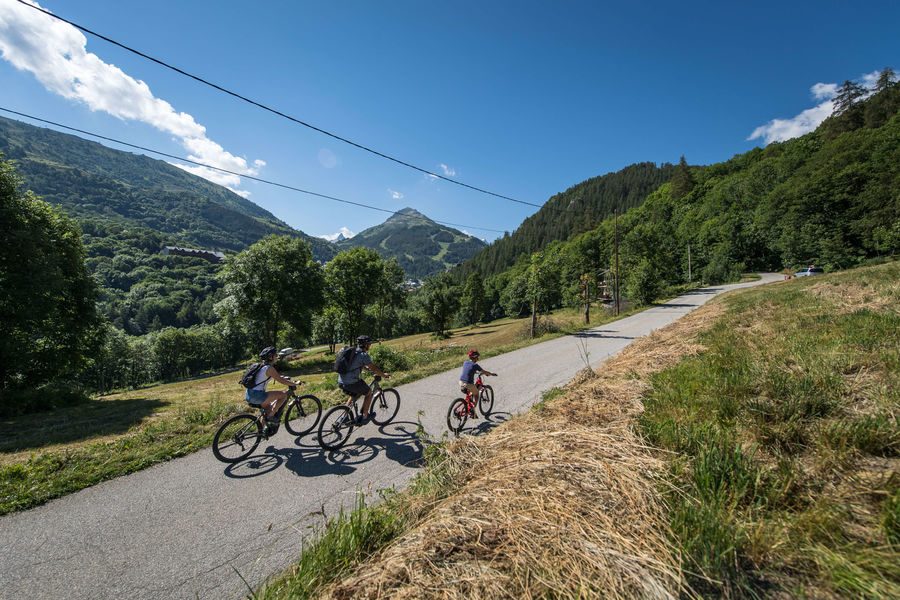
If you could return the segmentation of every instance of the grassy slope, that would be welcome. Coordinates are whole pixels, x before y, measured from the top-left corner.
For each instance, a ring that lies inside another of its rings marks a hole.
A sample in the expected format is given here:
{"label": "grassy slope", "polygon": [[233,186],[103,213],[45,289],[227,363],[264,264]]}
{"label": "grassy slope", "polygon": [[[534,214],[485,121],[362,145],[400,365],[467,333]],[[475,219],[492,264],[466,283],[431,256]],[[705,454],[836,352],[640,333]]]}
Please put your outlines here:
{"label": "grassy slope", "polygon": [[[109,395],[84,404],[41,415],[29,415],[0,421],[0,514],[29,508],[74,491],[207,447],[220,422],[232,414],[246,409],[238,383],[238,371]],[[486,358],[551,337],[545,336],[534,341],[524,338],[528,319],[504,319],[480,326],[457,329],[448,340],[433,340],[427,333],[385,342],[388,349],[376,347],[376,359],[393,374],[391,385],[397,385],[460,366],[467,347],[478,347]],[[336,390],[336,377],[331,371],[333,358],[320,349],[299,360],[288,374],[306,382],[299,392],[316,394],[327,404],[336,402],[342,397]],[[562,331],[578,329],[580,317],[575,310],[561,310],[552,317]],[[597,309],[594,325],[611,320]],[[448,390],[448,401],[454,393]]]}
{"label": "grassy slope", "polygon": [[676,454],[671,463],[672,492],[668,494],[674,539],[683,551],[693,587],[704,594],[741,596],[768,595],[779,591],[795,596],[830,594],[876,597],[900,597],[900,428],[900,262],[742,293],[727,301],[728,315],[701,338],[708,351],[656,376],[641,424],[651,442]]}
{"label": "grassy slope", "polygon": [[[897,597],[900,580],[900,484],[897,473],[898,432],[900,264],[896,263],[730,295],[639,341],[604,366],[602,377],[552,391],[530,414],[516,418],[489,435],[429,447],[429,464],[406,491],[333,520],[293,567],[260,590],[259,598],[345,597],[349,594],[408,597],[490,597],[497,594],[580,598],[595,593],[606,597],[719,596]],[[652,451],[629,437],[639,431],[668,451],[651,460]],[[667,535],[674,547],[654,546],[653,536]],[[600,446],[589,442],[596,435],[608,435]]]}

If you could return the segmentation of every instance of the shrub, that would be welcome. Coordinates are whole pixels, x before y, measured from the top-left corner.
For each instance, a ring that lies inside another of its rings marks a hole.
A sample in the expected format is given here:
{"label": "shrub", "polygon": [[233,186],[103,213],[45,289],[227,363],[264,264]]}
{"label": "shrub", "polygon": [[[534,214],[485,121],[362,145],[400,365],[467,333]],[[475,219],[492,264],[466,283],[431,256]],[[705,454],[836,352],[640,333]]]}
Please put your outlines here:
{"label": "shrub", "polygon": [[370,355],[374,363],[384,370],[389,371],[395,371],[406,370],[410,368],[412,361],[410,356],[403,352],[383,344],[380,344],[371,350]]}

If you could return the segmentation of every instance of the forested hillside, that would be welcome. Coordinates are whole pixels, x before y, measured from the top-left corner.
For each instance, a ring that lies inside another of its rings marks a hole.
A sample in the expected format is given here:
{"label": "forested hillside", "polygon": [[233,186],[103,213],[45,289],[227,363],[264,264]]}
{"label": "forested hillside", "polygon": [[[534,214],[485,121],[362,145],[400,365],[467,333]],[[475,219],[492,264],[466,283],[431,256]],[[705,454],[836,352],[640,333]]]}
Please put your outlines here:
{"label": "forested hillside", "polygon": [[649,194],[671,178],[674,167],[668,163],[658,166],[653,163],[646,162],[631,165],[617,172],[591,178],[551,197],[540,210],[526,219],[513,233],[500,238],[463,265],[458,273],[462,276],[474,271],[487,275],[497,274],[509,267],[521,256],[540,250],[553,241],[568,239],[574,235],[593,229],[598,223],[618,210],[620,214],[641,204]]}
{"label": "forested hillside", "polygon": [[[868,259],[895,256],[900,250],[900,87],[889,76],[870,98],[858,95],[842,105],[817,130],[802,137],[738,155],[728,161],[704,167],[688,167],[684,162],[673,169],[672,180],[649,195],[644,203],[619,217],[619,269],[622,292],[631,302],[649,303],[674,287],[693,282],[718,283],[736,279],[743,271],[795,269],[813,263],[829,271],[857,265]],[[540,253],[520,254],[514,266],[494,276],[491,266],[479,262],[486,252],[468,264],[467,289],[482,278],[487,296],[483,315],[526,314],[535,304],[539,312],[564,304],[575,305],[583,302],[585,284],[594,291],[614,278],[614,222],[609,217],[592,230],[545,246]]]}
{"label": "forested hillside", "polygon": [[27,188],[80,220],[85,218],[117,221],[167,234],[179,243],[213,249],[238,250],[271,233],[298,235],[311,243],[318,258],[326,259],[333,255],[333,249],[324,241],[296,231],[257,205],[223,187],[186,172],[163,161],[114,149],[74,136],[0,117],[0,151],[14,163]]}
{"label": "forested hillside", "polygon": [[381,224],[362,231],[352,238],[340,241],[336,245],[340,250],[360,246],[373,249],[385,258],[395,258],[408,277],[419,279],[435,274],[470,258],[480,249],[486,245],[483,241],[452,228],[438,224],[419,212],[411,208],[404,208]]}

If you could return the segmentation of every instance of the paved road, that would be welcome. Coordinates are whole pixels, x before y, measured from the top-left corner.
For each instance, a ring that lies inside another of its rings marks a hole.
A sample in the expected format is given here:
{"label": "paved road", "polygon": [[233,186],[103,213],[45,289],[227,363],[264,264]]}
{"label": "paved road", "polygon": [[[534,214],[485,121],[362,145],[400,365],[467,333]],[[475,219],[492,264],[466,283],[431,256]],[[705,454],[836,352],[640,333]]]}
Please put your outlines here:
{"label": "paved road", "polygon": [[[32,510],[0,518],[0,598],[118,599],[239,597],[248,590],[243,578],[253,587],[297,558],[303,542],[327,516],[354,502],[359,489],[368,493],[393,486],[401,487],[417,473],[420,448],[414,435],[418,411],[428,432],[439,437],[445,429],[446,410],[456,391],[457,369],[401,387],[402,408],[394,423],[379,430],[374,424],[355,430],[346,451],[325,455],[310,436],[296,440],[283,430],[270,442],[262,444],[255,458],[227,469],[207,450],[86,489]],[[573,336],[563,337],[483,361],[485,367],[502,375],[489,381],[496,390],[494,424],[535,404],[544,390],[567,383],[584,364],[580,354],[585,347],[594,367],[635,339],[674,321],[722,291],[778,280],[780,275],[767,275],[759,282],[699,290],[628,318]],[[468,423],[469,433],[478,433],[490,427],[482,420]]]}

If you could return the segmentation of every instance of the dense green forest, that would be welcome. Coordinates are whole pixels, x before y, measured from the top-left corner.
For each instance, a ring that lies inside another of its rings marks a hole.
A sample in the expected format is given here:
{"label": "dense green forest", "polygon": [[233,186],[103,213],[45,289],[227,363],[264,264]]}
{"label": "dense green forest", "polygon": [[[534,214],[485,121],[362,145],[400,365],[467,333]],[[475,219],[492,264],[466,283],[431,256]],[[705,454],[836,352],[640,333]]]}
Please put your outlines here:
{"label": "dense green forest", "polygon": [[525,219],[515,231],[497,240],[464,264],[457,271],[457,277],[461,279],[474,271],[487,275],[495,275],[512,266],[520,257],[542,249],[553,241],[564,240],[593,228],[617,209],[620,214],[641,204],[649,194],[672,176],[675,167],[666,163],[660,166],[647,162],[631,165],[619,171],[589,179],[553,196],[533,215]]}
{"label": "dense green forest", "polygon": [[385,258],[395,258],[408,277],[416,279],[422,279],[463,262],[470,258],[487,245],[483,241],[452,228],[438,224],[419,212],[411,208],[404,208],[381,224],[363,231],[352,238],[339,242],[335,245],[342,250],[354,247],[365,247],[373,249]]}

